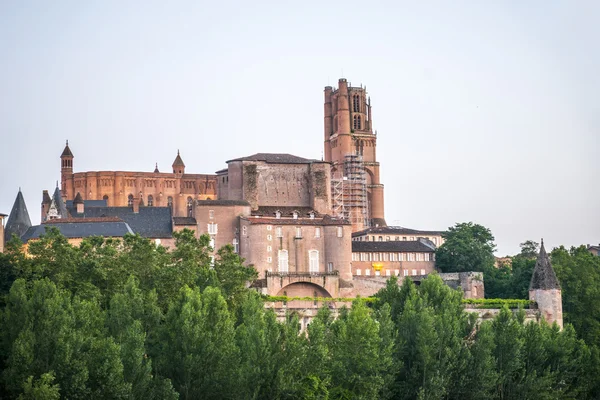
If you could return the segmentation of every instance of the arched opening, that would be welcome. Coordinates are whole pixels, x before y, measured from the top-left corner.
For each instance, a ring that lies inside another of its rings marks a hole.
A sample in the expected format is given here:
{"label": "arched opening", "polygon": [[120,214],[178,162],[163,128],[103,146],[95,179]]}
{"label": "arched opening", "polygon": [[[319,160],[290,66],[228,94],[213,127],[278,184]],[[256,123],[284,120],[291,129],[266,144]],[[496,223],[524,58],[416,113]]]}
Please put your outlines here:
{"label": "arched opening", "polygon": [[133,194],[129,194],[128,197],[128,203],[127,203],[130,208],[131,206],[132,208],[133,204],[134,199]]}
{"label": "arched opening", "polygon": [[[314,283],[308,282],[297,282],[288,285],[282,288],[277,294],[277,296],[283,296],[286,292],[288,297],[311,297],[332,298],[331,294],[323,287]],[[312,299],[310,302],[312,305]]]}
{"label": "arched opening", "polygon": [[147,205],[148,207],[152,207],[153,205],[153,197],[152,195],[148,195],[148,201]]}
{"label": "arched opening", "polygon": [[193,201],[192,197],[188,197],[187,200],[187,216],[189,217],[193,217]]}

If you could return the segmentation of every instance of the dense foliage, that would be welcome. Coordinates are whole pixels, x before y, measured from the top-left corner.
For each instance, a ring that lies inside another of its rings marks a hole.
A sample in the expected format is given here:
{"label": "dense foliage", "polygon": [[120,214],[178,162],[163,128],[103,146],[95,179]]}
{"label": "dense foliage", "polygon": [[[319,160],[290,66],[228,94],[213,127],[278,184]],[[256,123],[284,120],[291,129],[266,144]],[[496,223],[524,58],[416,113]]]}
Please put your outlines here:
{"label": "dense foliage", "polygon": [[[91,238],[74,247],[55,231],[49,231],[39,242],[29,244],[30,257],[25,256],[15,241],[0,258],[2,304],[0,311],[0,399],[351,399],[540,399],[597,398],[600,360],[597,349],[578,339],[570,324],[562,331],[545,324],[524,324],[522,312],[515,314],[505,307],[496,319],[476,326],[476,318],[464,310],[461,293],[445,286],[437,276],[428,277],[417,287],[408,279],[400,287],[394,277],[370,304],[358,298],[335,319],[330,308],[323,307],[304,333],[300,331],[298,317],[292,312],[280,323],[273,311],[264,308],[264,299],[245,285],[257,276],[254,268],[246,267],[230,246],[220,249],[213,262],[209,256],[208,237],[195,238],[188,230],[176,234],[176,247],[171,253],[138,236],[127,236],[121,241]],[[563,271],[569,266],[565,256]]]}

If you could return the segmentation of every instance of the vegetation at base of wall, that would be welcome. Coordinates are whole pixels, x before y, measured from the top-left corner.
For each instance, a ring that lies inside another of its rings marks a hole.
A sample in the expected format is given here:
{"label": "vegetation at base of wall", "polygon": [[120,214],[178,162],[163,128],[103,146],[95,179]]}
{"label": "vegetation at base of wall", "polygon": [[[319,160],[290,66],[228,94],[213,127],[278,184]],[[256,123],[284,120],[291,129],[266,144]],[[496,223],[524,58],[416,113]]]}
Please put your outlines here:
{"label": "vegetation at base of wall", "polygon": [[303,301],[332,302],[348,302],[361,301],[365,303],[372,303],[378,300],[374,297],[339,297],[335,298],[327,297],[308,297],[310,296],[303,297],[275,296],[263,295],[262,298],[265,302],[280,302]]}
{"label": "vegetation at base of wall", "polygon": [[497,309],[502,308],[506,306],[510,309],[524,308],[525,309],[532,308],[536,304],[535,301],[528,300],[522,299],[462,299],[462,304],[470,306],[474,308],[491,309]]}
{"label": "vegetation at base of wall", "polygon": [[[505,305],[495,319],[477,324],[475,315],[465,311],[461,293],[445,285],[438,275],[425,278],[418,286],[408,279],[399,286],[394,276],[368,306],[362,299],[332,313],[325,302],[307,327],[301,315],[292,311],[279,320],[257,292],[246,287],[246,281],[256,279],[256,270],[246,267],[230,245],[219,250],[211,263],[208,236],[195,237],[192,231],[177,232],[172,252],[136,235],[128,235],[122,240],[91,238],[74,247],[56,230],[50,230],[38,241],[29,246],[30,255],[23,254],[21,245],[13,240],[0,257],[0,398],[5,399],[322,399],[340,400],[345,399],[600,399],[600,350],[577,338],[574,328],[567,323],[561,332],[556,325],[524,323],[524,310],[513,313]],[[580,260],[589,261],[588,268],[596,267],[593,261],[580,254],[559,253],[560,275],[577,274]],[[594,321],[580,319],[585,329]]]}

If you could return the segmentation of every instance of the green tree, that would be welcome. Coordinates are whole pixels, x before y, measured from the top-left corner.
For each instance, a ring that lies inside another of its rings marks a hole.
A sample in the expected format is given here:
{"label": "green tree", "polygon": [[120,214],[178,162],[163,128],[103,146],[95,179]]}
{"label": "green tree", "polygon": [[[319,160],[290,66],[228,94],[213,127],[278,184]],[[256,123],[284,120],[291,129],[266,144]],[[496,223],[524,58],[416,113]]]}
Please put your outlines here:
{"label": "green tree", "polygon": [[444,272],[480,271],[484,272],[489,270],[494,267],[495,259],[493,253],[495,249],[494,237],[489,229],[481,225],[469,222],[467,223],[459,223],[454,226],[449,228],[443,235],[445,242],[436,250],[436,266]]}
{"label": "green tree", "polygon": [[60,389],[59,385],[53,384],[55,378],[52,372],[51,372],[40,375],[42,376],[38,380],[34,381],[32,376],[28,377],[23,386],[23,393],[17,398],[20,400],[56,400],[60,399]]}
{"label": "green tree", "polygon": [[534,259],[537,257],[539,248],[539,243],[532,240],[528,240],[520,244],[520,246],[521,250],[519,254],[521,256],[525,258],[530,258]]}
{"label": "green tree", "polygon": [[214,261],[214,270],[216,274],[217,282],[229,304],[235,308],[236,304],[240,301],[240,297],[244,295],[247,290],[246,286],[248,282],[252,282],[259,276],[253,266],[248,266],[244,265],[244,259],[234,252],[233,246],[227,245],[221,248],[217,251],[217,255]]}

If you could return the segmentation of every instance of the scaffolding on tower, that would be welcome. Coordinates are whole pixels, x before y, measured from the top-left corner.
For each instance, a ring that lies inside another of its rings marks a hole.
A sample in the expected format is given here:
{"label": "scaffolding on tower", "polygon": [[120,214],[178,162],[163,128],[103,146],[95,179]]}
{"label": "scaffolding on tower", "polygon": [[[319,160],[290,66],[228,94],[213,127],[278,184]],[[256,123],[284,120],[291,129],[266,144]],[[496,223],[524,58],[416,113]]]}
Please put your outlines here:
{"label": "scaffolding on tower", "polygon": [[362,229],[369,227],[370,223],[369,215],[366,173],[362,157],[358,155],[347,155],[344,160],[343,165],[338,166],[337,172],[332,179],[332,209],[334,216],[348,220],[355,227]]}

